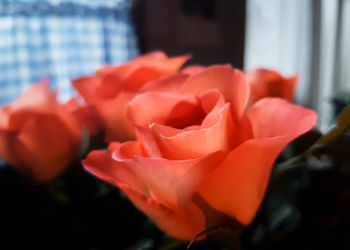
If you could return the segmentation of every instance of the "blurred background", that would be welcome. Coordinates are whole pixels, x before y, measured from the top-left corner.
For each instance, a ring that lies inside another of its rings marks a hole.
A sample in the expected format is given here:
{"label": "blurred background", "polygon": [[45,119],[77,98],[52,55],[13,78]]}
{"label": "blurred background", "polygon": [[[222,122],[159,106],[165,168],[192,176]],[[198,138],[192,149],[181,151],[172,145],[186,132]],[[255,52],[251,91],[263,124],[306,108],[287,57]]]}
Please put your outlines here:
{"label": "blurred background", "polygon": [[32,83],[50,77],[52,87],[61,90],[60,99],[65,102],[72,94],[70,80],[79,76],[92,74],[97,68],[105,64],[118,64],[131,59],[141,53],[157,50],[162,50],[171,55],[189,53],[194,57],[190,63],[204,64],[229,63],[238,68],[245,69],[264,67],[277,70],[287,76],[299,74],[299,82],[295,102],[314,109],[320,114],[319,125],[322,131],[327,128],[332,117],[331,100],[334,96],[341,95],[350,89],[350,61],[350,35],[345,31],[350,30],[350,0],[191,0],[37,0],[0,0],[0,105],[11,101]]}
{"label": "blurred background", "polygon": [[138,55],[138,46],[131,15],[132,2],[127,0],[7,0],[0,0],[0,103],[3,104],[11,101],[27,88],[29,84],[39,81],[44,78],[50,78],[52,87],[61,90],[60,97],[63,102],[73,95],[70,79],[85,75],[90,75],[100,66],[106,64],[118,64],[131,59]]}

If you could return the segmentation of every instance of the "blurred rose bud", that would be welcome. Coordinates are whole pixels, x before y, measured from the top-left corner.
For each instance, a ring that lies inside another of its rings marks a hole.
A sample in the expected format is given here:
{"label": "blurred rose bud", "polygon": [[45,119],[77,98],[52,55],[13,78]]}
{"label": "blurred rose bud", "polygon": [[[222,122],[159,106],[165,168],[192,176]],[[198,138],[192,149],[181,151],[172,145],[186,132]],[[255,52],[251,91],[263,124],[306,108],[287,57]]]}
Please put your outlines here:
{"label": "blurred rose bud", "polygon": [[247,81],[250,86],[250,95],[248,107],[252,105],[252,104],[265,97],[279,97],[287,100],[292,101],[294,97],[294,92],[296,83],[299,77],[295,76],[288,78],[284,77],[278,73],[274,71],[266,69],[261,68],[259,69],[251,70],[246,72]]}
{"label": "blurred rose bud", "polygon": [[38,181],[48,181],[53,179],[59,175],[75,158],[78,152],[81,139],[81,133],[78,125],[73,115],[57,102],[55,93],[51,92],[48,82],[44,81],[33,85],[23,94],[11,104],[0,109],[0,156],[12,166],[23,174]]}
{"label": "blurred rose bud", "polygon": [[119,66],[106,66],[98,70],[94,76],[79,78],[73,81],[73,85],[85,101],[85,105],[76,108],[74,112],[81,124],[87,127],[93,133],[100,131],[104,131],[106,141],[121,140],[126,140],[135,138],[135,134],[134,129],[126,117],[126,108],[127,104],[143,86],[144,84],[178,72],[180,68],[189,58],[189,56],[183,56],[168,58],[163,52],[153,52],[137,58]]}

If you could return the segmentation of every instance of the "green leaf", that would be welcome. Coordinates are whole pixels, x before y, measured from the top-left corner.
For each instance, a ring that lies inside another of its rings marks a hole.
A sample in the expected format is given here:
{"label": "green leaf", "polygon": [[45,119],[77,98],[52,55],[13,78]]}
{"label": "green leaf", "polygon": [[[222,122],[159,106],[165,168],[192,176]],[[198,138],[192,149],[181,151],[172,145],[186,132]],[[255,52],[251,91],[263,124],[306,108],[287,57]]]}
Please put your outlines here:
{"label": "green leaf", "polygon": [[147,250],[154,249],[154,245],[155,243],[153,239],[147,238],[143,238],[138,241],[133,245],[127,248],[126,250]]}
{"label": "green leaf", "polygon": [[58,201],[65,204],[69,203],[70,199],[66,185],[66,183],[60,178],[56,180],[48,185],[48,190],[51,195]]}
{"label": "green leaf", "polygon": [[335,122],[328,132],[323,136],[316,142],[316,145],[322,145],[329,144],[335,141],[340,136],[346,132],[346,130],[350,128],[350,105],[344,108],[344,109],[337,118]]}

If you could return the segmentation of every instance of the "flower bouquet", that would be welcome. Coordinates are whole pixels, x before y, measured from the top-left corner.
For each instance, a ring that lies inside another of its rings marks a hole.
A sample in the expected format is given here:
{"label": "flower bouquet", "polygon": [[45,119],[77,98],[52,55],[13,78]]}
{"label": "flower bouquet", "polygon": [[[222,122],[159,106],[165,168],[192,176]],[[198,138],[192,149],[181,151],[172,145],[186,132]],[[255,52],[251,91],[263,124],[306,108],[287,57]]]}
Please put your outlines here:
{"label": "flower bouquet", "polygon": [[[2,224],[6,243],[15,248],[23,244],[41,249],[263,249],[316,249],[323,241],[316,238],[327,231],[329,223],[341,231],[341,217],[349,208],[349,176],[348,163],[344,158],[350,122],[350,108],[343,112],[330,132],[323,135],[312,129],[316,124],[317,116],[314,111],[292,103],[297,77],[286,78],[271,70],[259,69],[243,72],[228,65],[201,66],[184,64],[189,60],[189,56],[167,57],[163,52],[153,52],[118,66],[109,65],[98,69],[94,75],[82,77],[71,81],[78,94],[65,104],[59,103],[47,80],[33,85],[15,101],[0,110],[0,155],[12,168],[2,168],[0,193],[3,200]],[[327,235],[328,244],[346,244],[346,227],[341,234]],[[332,203],[324,204],[328,198],[337,203],[331,217],[322,206],[333,208]],[[326,228],[314,233],[320,220]],[[303,234],[310,229],[309,235]],[[310,204],[316,208],[310,210]]]}

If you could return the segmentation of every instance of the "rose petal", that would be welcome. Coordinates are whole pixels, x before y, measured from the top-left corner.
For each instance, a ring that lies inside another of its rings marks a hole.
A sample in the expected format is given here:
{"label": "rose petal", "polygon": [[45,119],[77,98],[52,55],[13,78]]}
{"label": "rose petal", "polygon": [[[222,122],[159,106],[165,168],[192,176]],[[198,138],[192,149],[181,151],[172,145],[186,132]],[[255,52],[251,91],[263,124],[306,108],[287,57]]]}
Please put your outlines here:
{"label": "rose petal", "polygon": [[[207,114],[207,115],[203,120],[200,128],[203,129],[213,127],[220,119],[220,109],[222,109],[225,105],[224,97],[223,96],[219,91],[215,90],[210,90],[200,95],[201,104],[204,110]],[[232,131],[233,133],[233,126],[231,112],[228,117]],[[226,103],[226,105],[231,105],[228,103]]]}
{"label": "rose petal", "polygon": [[95,76],[90,76],[88,77],[81,77],[73,80],[72,83],[74,87],[78,92],[84,99],[86,103],[93,103],[98,100],[98,96],[97,95],[96,90],[100,84],[101,83],[99,78]]}
{"label": "rose petal", "polygon": [[241,118],[240,122],[235,128],[235,132],[232,138],[232,148],[236,147],[237,146],[246,140],[254,138],[253,130],[251,122],[247,114],[243,114],[243,115]]}
{"label": "rose petal", "polygon": [[206,68],[206,67],[199,65],[190,65],[192,66],[185,67],[181,72],[181,73],[185,74],[194,75],[192,74],[197,74],[205,70]]}
{"label": "rose petal", "polygon": [[283,136],[287,134],[296,134],[300,135],[304,133],[316,124],[317,114],[313,111],[290,103],[284,99],[278,98],[265,98],[255,103],[248,114],[254,133],[254,138],[266,138],[278,136]]}
{"label": "rose petal", "polygon": [[149,53],[148,53],[139,57],[140,60],[164,60],[168,58],[166,54],[164,52],[160,51],[154,51]]}
{"label": "rose petal", "polygon": [[149,82],[145,84],[141,89],[140,87],[140,92],[145,92],[149,91],[156,92],[177,93],[179,92],[179,89],[186,79],[188,79],[188,75],[182,74],[177,74],[175,75],[167,76],[158,80]]}
{"label": "rose petal", "polygon": [[232,151],[223,162],[204,179],[198,189],[202,197],[212,206],[216,209],[230,216],[235,218],[243,224],[249,224],[253,218],[263,198],[268,180],[271,167],[278,154],[292,138],[283,138],[283,140],[279,139],[255,139],[244,142]]}
{"label": "rose petal", "polygon": [[248,224],[253,218],[263,198],[266,189],[271,168],[274,161],[282,149],[293,139],[309,130],[315,125],[316,120],[316,116],[313,111],[291,104],[284,100],[270,98],[261,101],[253,106],[249,116],[252,121],[255,135],[258,138],[246,141],[234,149],[221,164],[210,173],[202,182],[199,188],[199,192],[204,199],[212,206],[218,210],[225,213],[230,216],[234,217],[243,224]]}
{"label": "rose petal", "polygon": [[162,74],[163,76],[171,74],[173,74],[179,71],[183,64],[190,59],[190,56],[188,55],[183,55],[185,56],[180,56],[168,58],[165,60],[164,61],[158,60],[151,61],[150,64],[158,67],[158,69]]}
{"label": "rose petal", "polygon": [[241,71],[234,69],[230,66],[212,66],[197,74],[191,76],[182,86],[179,93],[195,93],[200,94],[210,89],[218,89],[224,96],[227,102],[231,102],[231,109],[234,121],[238,123],[241,117],[244,112],[248,99],[249,93],[249,87],[245,80],[245,75]]}
{"label": "rose petal", "polygon": [[[132,91],[136,91],[138,90],[146,83],[160,78],[169,73],[162,72],[158,67],[154,67],[154,65],[150,65],[152,66],[142,66],[134,71],[129,77],[128,77],[126,86],[125,90]],[[169,72],[170,75],[173,72]]]}
{"label": "rose petal", "polygon": [[[221,151],[210,154],[201,158],[189,160],[175,161],[162,158],[153,158],[143,157],[133,152],[131,148],[125,149],[126,145],[122,145],[119,150],[114,151],[112,156],[115,161],[127,167],[137,174],[147,187],[149,196],[161,202],[167,206],[174,209],[185,206],[190,200],[198,184],[203,176],[223,159],[224,152]],[[119,152],[122,150],[130,152],[127,154]],[[124,157],[134,155],[133,158]]]}
{"label": "rose petal", "polygon": [[72,109],[72,113],[75,117],[80,125],[86,127],[89,131],[90,133],[95,134],[103,130],[106,126],[104,123],[104,118],[103,118],[95,105],[87,104],[89,105],[81,106],[77,106],[73,111]]}
{"label": "rose petal", "polygon": [[147,93],[140,94],[136,97],[129,103],[127,112],[128,116],[136,125],[146,127],[150,124],[154,122],[158,123],[163,124],[167,122],[175,124],[176,123],[182,123],[186,122],[191,124],[192,120],[197,121],[199,118],[196,116],[200,113],[201,109],[199,98],[193,95],[186,95],[182,96],[171,94],[165,93],[149,92],[145,92]]}
{"label": "rose petal", "polygon": [[174,210],[168,208],[154,199],[148,198],[142,194],[134,190],[127,185],[119,184],[119,188],[124,192],[137,208],[144,212],[157,226],[167,234],[171,236],[182,240],[189,241],[193,238],[199,233],[205,229],[205,221],[204,216],[201,210],[196,206],[193,203],[189,204],[187,208]]}
{"label": "rose petal", "polygon": [[56,113],[58,108],[58,104],[56,100],[56,94],[50,90],[48,81],[44,79],[44,81],[31,85],[29,89],[24,93],[9,106],[7,107],[7,111],[9,118],[8,128],[13,130],[17,130],[22,128],[28,118],[32,116],[33,113]]}
{"label": "rose petal", "polygon": [[11,110],[10,106],[5,106],[0,109],[0,129],[7,129],[9,128],[9,124],[10,118]]}
{"label": "rose petal", "polygon": [[179,69],[189,58],[189,56],[181,56],[172,58],[168,58],[163,52],[157,52],[139,57],[120,66],[119,66],[98,71],[97,74],[102,80],[103,84],[107,82],[108,86],[101,86],[108,91],[108,88],[114,88],[110,84],[115,84],[119,86],[124,91],[137,91],[147,82],[155,80],[167,75],[176,73]]}
{"label": "rose petal", "polygon": [[126,86],[130,87],[133,90],[137,90],[141,88],[146,82],[152,81],[171,74],[175,74],[180,68],[189,58],[189,56],[181,56],[170,58],[166,58],[166,55],[163,60],[156,58],[158,59],[145,60],[145,58],[142,58],[139,63],[138,68],[128,77],[127,81]]}
{"label": "rose petal", "polygon": [[149,130],[149,129],[139,126],[135,126],[136,134],[136,136],[139,142],[143,145],[148,157],[151,157],[162,158],[163,156],[153,135]]}
{"label": "rose petal", "polygon": [[52,106],[56,106],[57,104],[56,99],[56,95],[50,89],[48,80],[44,80],[41,82],[37,83],[30,86],[28,90],[15,100],[16,101],[11,104],[11,110],[12,112],[16,112],[17,110],[21,110],[25,108],[28,109],[34,107],[36,110],[40,108],[40,110],[47,110],[47,109],[51,110]]}
{"label": "rose petal", "polygon": [[123,91],[128,91],[125,84],[123,80],[119,79],[120,76],[116,74],[113,74],[113,70],[110,74],[106,74],[103,78],[100,78],[100,84],[96,87],[94,96],[95,94],[96,101],[104,101],[108,99],[112,99],[116,97]]}
{"label": "rose petal", "polygon": [[[189,240],[205,228],[205,223],[202,212],[190,201],[192,194],[189,194],[188,188],[195,185],[205,173],[204,171],[208,171],[225,157],[218,153],[206,159],[189,162],[173,162],[162,159],[151,159],[142,157],[128,158],[135,154],[142,154],[142,150],[137,149],[140,145],[136,142],[129,142],[122,144],[117,144],[112,146],[115,150],[113,160],[108,151],[92,151],[83,162],[85,169],[99,178],[117,186],[121,188],[136,206],[145,213],[163,230],[167,233],[175,237],[182,239]],[[184,195],[185,193],[189,195],[186,202],[179,206],[176,191],[180,187],[179,194]],[[176,182],[176,177],[180,177],[181,183]],[[168,201],[175,199],[176,204]],[[202,165],[197,165],[193,163],[199,163]],[[196,189],[193,186],[192,191]]]}
{"label": "rose petal", "polygon": [[107,142],[114,141],[124,141],[136,138],[135,137],[135,132],[133,126],[127,117],[127,105],[130,100],[134,97],[134,93],[123,92],[115,98],[103,101],[95,104],[101,116],[104,120],[103,125],[104,123],[105,129],[105,139]]}
{"label": "rose petal", "polygon": [[111,152],[112,152],[118,149],[122,144],[119,142],[111,142],[108,146],[108,151]]}
{"label": "rose petal", "polygon": [[94,150],[89,153],[86,159],[81,162],[86,170],[97,177],[109,183],[117,186],[120,183],[126,184],[139,192],[143,193],[144,195],[149,196],[148,189],[144,184],[143,180],[139,178],[137,174],[130,168],[124,164],[116,161],[112,159],[110,151],[104,150]]}
{"label": "rose petal", "polygon": [[3,159],[10,164],[15,167],[18,166],[24,166],[23,162],[20,158],[20,157],[16,155],[16,148],[14,147],[16,139],[16,133],[10,132],[6,130],[0,129],[0,154]]}

